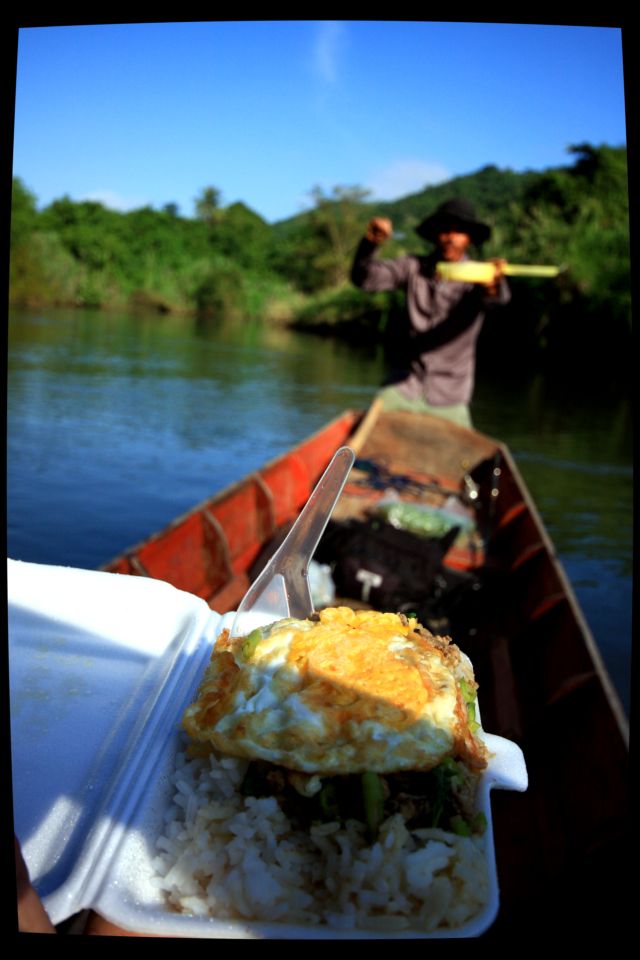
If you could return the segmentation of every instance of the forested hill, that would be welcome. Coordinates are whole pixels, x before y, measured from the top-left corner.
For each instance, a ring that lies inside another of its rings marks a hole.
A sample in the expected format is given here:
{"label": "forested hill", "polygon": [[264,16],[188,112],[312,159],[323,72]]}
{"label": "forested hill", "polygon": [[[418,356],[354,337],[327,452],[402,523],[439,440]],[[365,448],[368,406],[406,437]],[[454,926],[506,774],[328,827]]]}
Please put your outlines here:
{"label": "forested hill", "polygon": [[564,265],[567,270],[553,283],[527,282],[515,298],[517,308],[527,314],[538,345],[571,340],[579,328],[581,339],[606,318],[608,337],[625,349],[631,326],[627,161],[625,148],[583,144],[571,147],[567,166],[519,173],[490,166],[391,202],[373,203],[365,190],[352,186],[336,186],[329,194],[317,187],[310,191],[311,209],[271,226],[243,203],[222,206],[218,187],[203,188],[192,217],[182,216],[170,201],[160,210],[148,208],[122,213],[90,201],[75,202],[64,196],[43,209],[19,178],[14,179],[13,193],[10,298],[13,304],[124,307],[243,316],[250,315],[340,329],[365,317],[375,324],[388,313],[389,304],[351,289],[347,280],[354,250],[368,220],[374,213],[392,218],[395,235],[385,247],[385,256],[426,249],[413,229],[444,200],[460,195],[472,201],[479,215],[493,226],[493,236],[480,253],[484,257],[500,255],[513,262]]}
{"label": "forested hill", "polygon": [[[509,169],[500,169],[493,165],[488,165],[475,172],[454,178],[393,201],[368,202],[366,192],[352,187],[352,195],[357,199],[361,197],[363,212],[371,215],[378,214],[392,219],[395,229],[403,233],[410,231],[423,219],[436,209],[439,204],[453,197],[463,197],[472,202],[479,215],[494,224],[509,204],[520,202],[531,185],[556,171],[550,170],[543,173],[531,171],[517,173]],[[299,221],[305,218],[303,214],[273,225],[277,233],[286,234]],[[621,148],[620,153],[626,158],[626,151]],[[567,169],[563,167],[557,171],[563,173]]]}

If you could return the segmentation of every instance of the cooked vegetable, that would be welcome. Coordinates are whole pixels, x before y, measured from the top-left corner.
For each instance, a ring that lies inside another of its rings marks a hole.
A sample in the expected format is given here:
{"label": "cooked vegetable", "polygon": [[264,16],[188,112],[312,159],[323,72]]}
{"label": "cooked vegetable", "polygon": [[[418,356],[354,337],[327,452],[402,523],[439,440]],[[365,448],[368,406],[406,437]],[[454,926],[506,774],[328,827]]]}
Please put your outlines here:
{"label": "cooked vegetable", "polygon": [[480,728],[480,724],[476,719],[476,691],[466,680],[462,679],[460,685],[464,700],[467,706],[467,710],[469,721],[469,727],[472,733],[477,732]]}
{"label": "cooked vegetable", "polygon": [[436,781],[436,793],[432,816],[432,827],[440,827],[446,809],[451,807],[453,803],[452,789],[454,785],[460,783],[462,779],[461,774],[455,761],[451,758],[447,758],[432,771]]}
{"label": "cooked vegetable", "polygon": [[471,836],[472,832],[472,828],[468,821],[459,815],[453,816],[450,821],[450,825],[453,832],[461,836]]}
{"label": "cooked vegetable", "polygon": [[366,822],[370,835],[375,838],[377,836],[378,830],[384,818],[384,791],[382,781],[380,776],[374,772],[369,771],[362,774],[361,778]]}
{"label": "cooked vegetable", "polygon": [[241,649],[244,660],[249,660],[252,656],[259,642],[263,639],[264,635],[263,631],[259,628],[256,628],[243,640]]}

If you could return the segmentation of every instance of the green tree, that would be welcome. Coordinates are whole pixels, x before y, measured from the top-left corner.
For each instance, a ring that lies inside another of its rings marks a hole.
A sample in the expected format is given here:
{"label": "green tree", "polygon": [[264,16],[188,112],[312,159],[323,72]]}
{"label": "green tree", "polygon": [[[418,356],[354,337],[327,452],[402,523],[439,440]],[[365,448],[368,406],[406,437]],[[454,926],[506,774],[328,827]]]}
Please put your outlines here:
{"label": "green tree", "polygon": [[66,249],[55,232],[47,231],[44,219],[37,211],[37,203],[35,195],[25,187],[22,181],[17,177],[12,180],[11,247],[9,281],[9,298],[12,303],[37,306],[45,303],[62,304],[82,302],[80,292],[85,276],[70,253]]}
{"label": "green tree", "polygon": [[66,196],[55,201],[43,211],[41,221],[44,229],[56,232],[63,244],[75,258],[91,270],[100,270],[116,266],[126,258],[126,243],[124,235],[124,219],[122,214],[108,209],[98,202],[89,201],[75,202]]}
{"label": "green tree", "polygon": [[14,247],[28,240],[38,223],[37,201],[34,194],[28,190],[20,178],[14,176],[12,184],[11,229],[11,245]]}
{"label": "green tree", "polygon": [[210,224],[217,220],[220,207],[221,192],[212,185],[203,189],[199,196],[195,199],[195,210],[196,218]]}
{"label": "green tree", "polygon": [[273,261],[275,268],[303,291],[308,293],[342,285],[348,282],[352,257],[366,221],[367,213],[364,202],[369,192],[359,187],[335,186],[329,194],[317,185],[309,192],[314,204],[313,208],[275,231],[278,246],[274,248]]}
{"label": "green tree", "polygon": [[202,316],[208,316],[216,319],[239,320],[245,315],[247,307],[246,278],[241,270],[235,264],[222,258],[215,260],[195,289],[195,301],[198,313]]}
{"label": "green tree", "polygon": [[361,205],[370,192],[356,186],[347,187],[335,186],[330,194],[326,195],[320,187],[316,186],[310,191],[315,205],[310,216],[310,225],[316,248],[311,264],[322,286],[338,286],[347,282],[354,250],[362,231]]}
{"label": "green tree", "polygon": [[531,179],[518,202],[510,204],[509,215],[502,220],[506,225],[504,251],[507,257],[515,262],[551,263],[564,266],[565,270],[554,283],[511,282],[515,293],[522,301],[525,312],[537,319],[539,341],[550,356],[565,357],[574,366],[599,357],[600,363],[614,370],[630,347],[631,314],[627,163],[625,148],[596,147],[582,143],[569,149],[576,160],[573,167],[546,171]]}
{"label": "green tree", "polygon": [[272,235],[268,224],[256,213],[241,202],[237,202],[221,210],[216,223],[211,233],[210,242],[214,251],[231,259],[242,267],[249,269],[268,269],[271,250]]}

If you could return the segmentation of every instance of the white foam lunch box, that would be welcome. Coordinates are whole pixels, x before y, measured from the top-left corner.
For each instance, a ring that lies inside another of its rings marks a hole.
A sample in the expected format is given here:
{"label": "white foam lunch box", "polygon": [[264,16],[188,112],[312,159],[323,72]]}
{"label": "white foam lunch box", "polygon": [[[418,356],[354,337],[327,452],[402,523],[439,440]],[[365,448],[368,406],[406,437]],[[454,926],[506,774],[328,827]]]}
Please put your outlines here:
{"label": "white foam lunch box", "polygon": [[[385,933],[234,920],[220,920],[178,914],[169,910],[152,878],[155,849],[171,799],[171,782],[183,710],[195,695],[217,633],[232,622],[233,613],[221,617],[198,598],[153,579],[8,560],[9,665],[14,826],[32,880],[54,925],[88,908],[122,928],[141,934],[202,938],[385,938]],[[479,805],[489,824],[483,838],[491,891],[486,908],[464,927],[427,933],[415,929],[387,934],[393,938],[476,937],[489,927],[497,915],[499,901],[489,792],[495,788],[526,790],[527,774],[521,748],[507,740],[487,734],[486,741],[492,756],[481,782]]]}

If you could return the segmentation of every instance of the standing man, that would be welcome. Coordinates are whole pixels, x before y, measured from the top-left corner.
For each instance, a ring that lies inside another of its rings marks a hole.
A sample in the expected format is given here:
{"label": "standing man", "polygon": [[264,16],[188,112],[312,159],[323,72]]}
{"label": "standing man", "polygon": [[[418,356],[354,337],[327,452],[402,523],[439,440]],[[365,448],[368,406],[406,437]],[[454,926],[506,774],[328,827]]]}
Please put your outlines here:
{"label": "standing man", "polygon": [[436,244],[436,250],[428,256],[409,255],[393,260],[376,259],[376,250],[392,233],[391,220],[374,216],[357,249],[351,275],[354,284],[366,291],[405,289],[407,312],[402,329],[391,331],[390,374],[382,394],[384,410],[403,409],[427,412],[445,417],[463,426],[472,427],[469,408],[474,386],[476,342],[482,326],[486,310],[510,302],[510,292],[502,273],[503,261],[495,261],[495,276],[489,284],[480,284],[443,280],[436,276],[435,269],[437,261],[456,262],[468,259],[467,250],[471,244],[479,246],[490,236],[490,226],[477,220],[472,205],[463,199],[454,199],[444,203],[415,229],[418,235]]}

